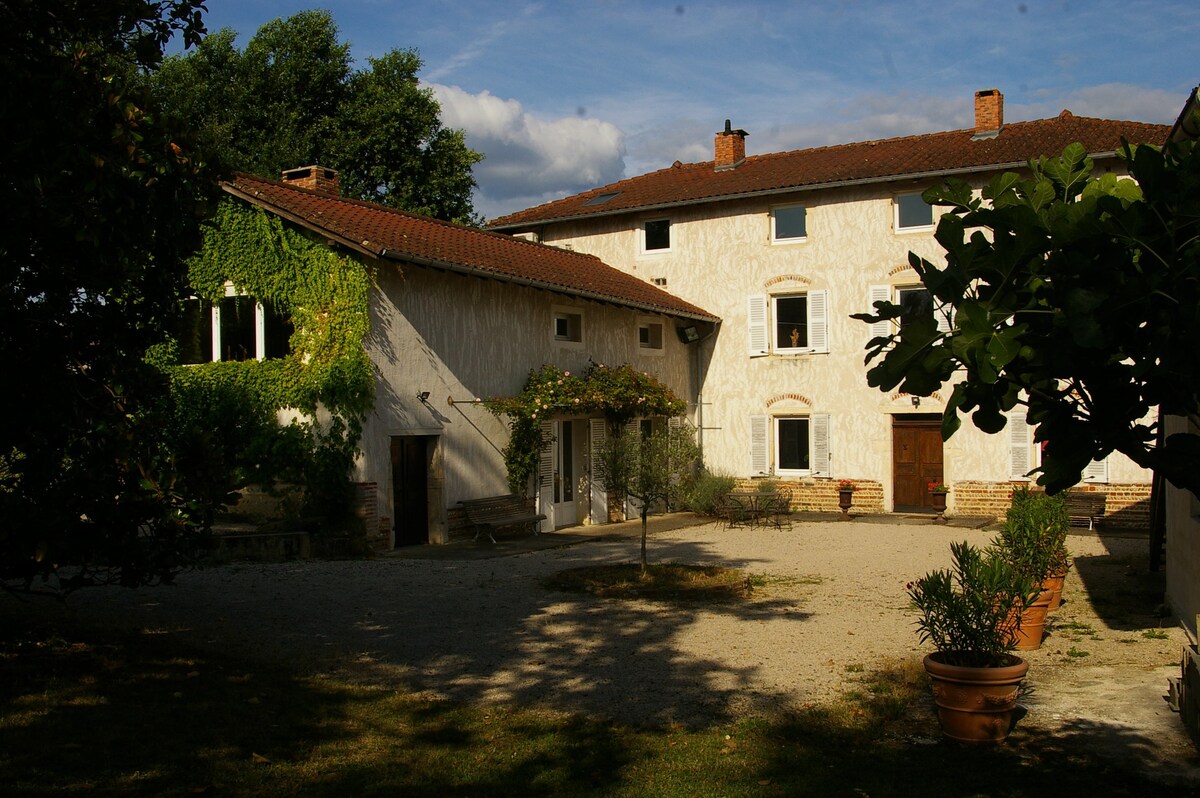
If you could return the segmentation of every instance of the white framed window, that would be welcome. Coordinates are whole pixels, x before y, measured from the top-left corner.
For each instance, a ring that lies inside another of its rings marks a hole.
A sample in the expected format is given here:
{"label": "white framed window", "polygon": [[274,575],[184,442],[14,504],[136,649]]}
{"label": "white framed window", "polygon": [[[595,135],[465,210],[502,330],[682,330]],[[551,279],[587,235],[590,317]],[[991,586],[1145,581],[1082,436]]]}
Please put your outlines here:
{"label": "white framed window", "polygon": [[827,413],[806,415],[781,415],[777,416],[757,415],[751,417],[751,472],[755,475],[798,476],[827,476],[830,471],[830,450],[829,445],[830,417]]}
{"label": "white framed window", "polygon": [[[1027,423],[1025,406],[1018,406],[1007,412],[1009,435],[1010,463],[1010,479],[1016,481],[1032,481],[1029,473],[1042,465],[1042,444],[1034,441],[1033,436],[1034,429]],[[1093,460],[1084,470],[1082,475],[1084,483],[1103,484],[1108,483],[1108,458]]]}
{"label": "white framed window", "polygon": [[920,192],[901,193],[894,197],[894,222],[896,231],[901,232],[927,230],[934,228],[933,207],[924,201]]}
{"label": "white framed window", "polygon": [[806,207],[802,205],[788,205],[771,208],[771,243],[797,243],[807,239],[806,221]]}
{"label": "white framed window", "polygon": [[268,300],[259,300],[227,284],[224,296],[214,304],[194,296],[184,301],[180,339],[181,363],[188,364],[219,361],[262,360],[287,356],[291,352],[290,339],[295,329],[289,316],[281,312]]}
{"label": "white framed window", "polygon": [[748,299],[749,355],[755,357],[774,353],[784,355],[828,352],[828,290],[814,290],[809,292],[767,295],[753,295]]}
{"label": "white framed window", "polygon": [[554,308],[552,315],[552,336],[555,341],[561,344],[581,344],[583,340],[583,313],[577,309],[563,308]]}
{"label": "white framed window", "polygon": [[655,254],[669,252],[672,248],[672,234],[671,223],[669,219],[655,219],[643,222],[641,228],[641,252]]}
{"label": "white framed window", "polygon": [[[871,312],[876,312],[875,303],[882,301],[891,302],[905,308],[905,313],[898,320],[874,322],[869,329],[871,338],[888,336],[897,329],[903,327],[910,316],[934,303],[934,299],[927,289],[920,284],[895,286],[883,285],[869,287],[868,306]],[[946,332],[951,329],[952,320],[949,314],[949,308],[936,308],[934,313],[938,331]]]}
{"label": "white framed window", "polygon": [[661,321],[648,318],[639,318],[637,323],[638,345],[640,351],[644,354],[660,354],[664,351],[663,334],[664,326]]}

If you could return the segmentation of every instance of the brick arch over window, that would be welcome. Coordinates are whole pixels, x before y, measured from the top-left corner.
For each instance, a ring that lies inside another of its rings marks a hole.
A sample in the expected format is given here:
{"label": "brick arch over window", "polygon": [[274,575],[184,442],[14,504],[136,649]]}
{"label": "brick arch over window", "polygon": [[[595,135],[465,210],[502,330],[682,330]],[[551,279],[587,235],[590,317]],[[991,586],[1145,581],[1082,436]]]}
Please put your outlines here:
{"label": "brick arch over window", "polygon": [[794,401],[799,402],[807,406],[812,407],[812,401],[806,396],[796,393],[783,393],[772,397],[766,401],[765,405],[768,409],[781,402],[790,401]]}
{"label": "brick arch over window", "polygon": [[[898,401],[909,398],[914,395],[903,392],[895,392],[890,397],[891,401]],[[942,398],[939,393],[935,391],[929,397],[921,397],[941,402]]]}
{"label": "brick arch over window", "polygon": [[788,282],[795,282],[807,286],[812,284],[811,280],[803,275],[795,274],[788,274],[784,275],[779,275],[768,280],[764,284],[764,289],[768,290],[777,285]]}
{"label": "brick arch over window", "polygon": [[887,276],[892,277],[905,272],[912,272],[913,276],[917,277],[916,271],[908,264],[900,264],[889,271]]}

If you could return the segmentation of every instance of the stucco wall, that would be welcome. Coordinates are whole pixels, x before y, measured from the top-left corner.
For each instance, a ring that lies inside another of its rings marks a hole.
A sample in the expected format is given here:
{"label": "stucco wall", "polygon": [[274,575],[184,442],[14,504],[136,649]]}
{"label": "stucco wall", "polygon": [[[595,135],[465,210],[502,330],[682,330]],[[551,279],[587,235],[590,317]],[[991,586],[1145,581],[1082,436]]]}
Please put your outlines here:
{"label": "stucco wall", "polygon": [[[1167,483],[1166,504],[1166,570],[1167,600],[1189,633],[1193,643],[1197,643],[1200,608],[1200,549],[1200,502],[1189,492],[1178,489]],[[1184,418],[1168,417],[1166,425],[1167,434],[1194,432]]]}
{"label": "stucco wall", "polygon": [[[664,280],[666,289],[723,318],[718,335],[703,342],[701,423],[706,464],[712,469],[740,477],[750,476],[751,415],[830,414],[831,478],[863,480],[882,485],[884,508],[892,507],[892,416],[917,412],[939,418],[950,390],[923,400],[915,411],[908,395],[886,395],[867,385],[863,360],[871,329],[849,315],[870,310],[870,286],[918,286],[917,274],[907,265],[910,250],[936,263],[945,256],[932,231],[896,233],[893,224],[893,194],[923,190],[926,185],[909,182],[899,185],[848,188],[710,205],[552,225],[542,231],[546,243],[565,244],[643,278]],[[749,295],[828,290],[829,353],[749,357]],[[1011,479],[1008,436],[985,435],[965,420],[963,427],[943,448],[945,477],[951,484],[961,481],[1008,486]],[[772,244],[770,207],[801,201],[807,208],[807,237],[802,243]],[[654,218],[671,218],[671,251],[649,255],[640,252],[640,223]],[[1148,484],[1149,474],[1118,454],[1109,460],[1109,483]],[[956,497],[952,492],[948,508],[956,512]]]}
{"label": "stucco wall", "polygon": [[[591,360],[611,365],[628,363],[661,379],[681,397],[690,400],[690,350],[678,340],[671,320],[613,306],[574,300],[548,292],[417,267],[382,264],[375,270],[367,348],[377,371],[375,411],[365,421],[358,480],[377,483],[380,525],[388,528],[394,512],[391,485],[390,440],[394,436],[419,435],[436,437],[436,452],[431,468],[430,540],[441,543],[449,539],[453,507],[462,499],[507,493],[506,476],[501,452],[508,438],[506,424],[478,404],[450,404],[446,401],[512,395],[520,391],[530,370],[548,363],[570,371],[582,371]],[[552,337],[553,310],[567,309],[584,314],[583,344],[563,344]],[[645,354],[638,343],[638,319],[653,318],[664,325],[662,354]],[[430,392],[426,404],[417,398],[424,390]]]}

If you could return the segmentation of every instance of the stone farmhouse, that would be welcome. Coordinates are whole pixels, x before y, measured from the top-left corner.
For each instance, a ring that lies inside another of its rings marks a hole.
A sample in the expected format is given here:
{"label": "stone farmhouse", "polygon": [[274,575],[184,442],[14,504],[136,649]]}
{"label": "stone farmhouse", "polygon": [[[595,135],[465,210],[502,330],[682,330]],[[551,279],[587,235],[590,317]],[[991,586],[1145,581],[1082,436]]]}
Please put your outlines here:
{"label": "stone farmhouse", "polygon": [[[591,363],[626,364],[653,376],[681,397],[696,394],[692,369],[697,339],[710,335],[719,319],[701,308],[588,255],[339,197],[336,172],[314,165],[285,172],[281,181],[241,175],[222,184],[230,202],[242,202],[275,216],[304,235],[354,259],[369,274],[369,331],[364,342],[375,375],[374,408],[365,418],[356,469],[360,508],[373,544],[381,548],[420,543],[444,543],[465,530],[457,507],[460,500],[508,493],[502,451],[508,437],[507,425],[483,407],[479,397],[513,396],[520,391],[530,371],[548,363],[566,371],[583,370]],[[544,457],[539,500],[549,527],[609,520],[606,491],[593,489],[588,468],[590,446],[607,432],[603,418],[560,415],[544,423],[553,448]],[[249,342],[237,358],[261,359],[288,354],[269,350],[270,320],[259,324],[259,346]],[[231,348],[214,339],[212,360],[229,354]],[[227,284],[226,294],[244,294],[238,286]]]}
{"label": "stone farmhouse", "polygon": [[[1117,153],[1123,142],[1161,144],[1169,126],[1078,117],[1065,110],[1055,118],[1005,124],[1002,92],[992,89],[975,93],[975,126],[968,129],[762,155],[746,155],[746,132],[729,125],[715,135],[713,161],[680,164],[495,219],[490,229],[594,257],[648,285],[658,287],[722,318],[719,326],[696,342],[696,392],[688,397],[708,468],[746,480],[769,478],[791,483],[794,509],[835,510],[838,480],[857,482],[856,510],[917,513],[930,510],[929,482],[949,484],[949,513],[1002,516],[1012,491],[1038,463],[1039,452],[1021,414],[1011,418],[1007,436],[987,436],[968,423],[946,444],[939,435],[944,396],[884,395],[866,384],[864,358],[866,341],[886,331],[849,318],[888,298],[903,303],[930,301],[907,261],[910,251],[937,263],[944,253],[934,238],[936,214],[921,198],[921,191],[953,175],[978,187],[999,171],[1021,171],[1029,161],[1082,142],[1101,172],[1122,172]],[[1117,453],[1089,467],[1085,489],[1104,490],[1110,523],[1146,523],[1151,475]]]}

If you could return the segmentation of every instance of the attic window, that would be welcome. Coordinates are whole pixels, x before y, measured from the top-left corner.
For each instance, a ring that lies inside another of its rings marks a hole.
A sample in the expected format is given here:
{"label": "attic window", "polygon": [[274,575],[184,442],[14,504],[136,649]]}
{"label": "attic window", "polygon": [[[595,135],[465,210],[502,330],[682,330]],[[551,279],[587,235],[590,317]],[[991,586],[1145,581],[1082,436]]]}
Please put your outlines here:
{"label": "attic window", "polygon": [[622,191],[615,191],[597,195],[584,203],[585,206],[594,206],[603,204],[618,196]]}

